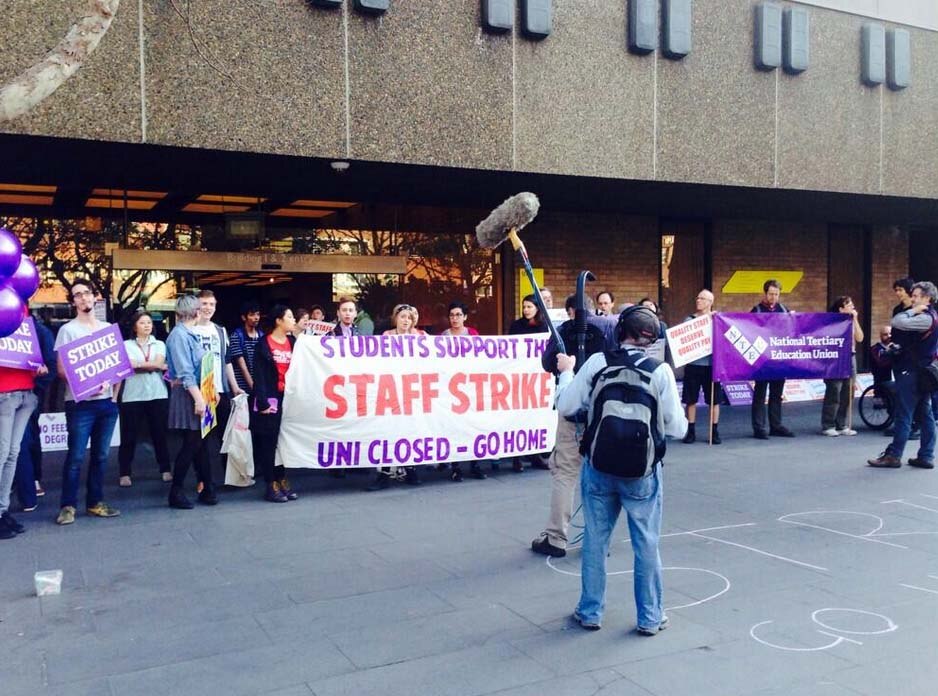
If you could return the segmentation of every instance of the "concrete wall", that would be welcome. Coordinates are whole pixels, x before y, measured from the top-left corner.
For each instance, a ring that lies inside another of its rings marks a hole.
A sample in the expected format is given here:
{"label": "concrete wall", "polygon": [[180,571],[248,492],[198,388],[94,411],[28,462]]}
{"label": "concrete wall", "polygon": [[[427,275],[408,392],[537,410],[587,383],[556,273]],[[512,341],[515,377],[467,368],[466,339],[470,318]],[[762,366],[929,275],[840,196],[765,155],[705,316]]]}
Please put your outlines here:
{"label": "concrete wall", "polygon": [[[938,161],[938,84],[928,80],[927,67],[938,61],[938,32],[912,28],[913,85],[899,93],[860,84],[859,39],[863,16],[811,7],[811,67],[801,76],[756,71],[752,66],[753,0],[699,0],[695,4],[693,51],[682,62],[656,55],[636,56],[626,52],[626,3],[621,0],[567,0],[555,3],[554,33],[542,42],[528,41],[518,32],[497,36],[480,32],[478,0],[395,1],[383,18],[363,16],[346,6],[337,11],[318,9],[305,0],[196,0],[176,4],[183,16],[170,3],[123,0],[111,30],[85,67],[31,114],[0,126],[1,131],[106,140],[490,169],[929,197],[938,197],[938,178],[930,175]],[[1,84],[39,59],[65,32],[85,0],[9,0],[0,32]]]}

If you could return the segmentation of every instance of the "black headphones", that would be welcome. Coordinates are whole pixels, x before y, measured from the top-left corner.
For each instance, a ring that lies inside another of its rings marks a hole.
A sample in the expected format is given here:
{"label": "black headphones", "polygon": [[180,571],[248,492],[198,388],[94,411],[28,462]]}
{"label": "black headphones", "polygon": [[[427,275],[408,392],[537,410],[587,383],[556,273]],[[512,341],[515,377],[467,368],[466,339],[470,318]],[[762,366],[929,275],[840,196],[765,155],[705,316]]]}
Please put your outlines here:
{"label": "black headphones", "polygon": [[[649,308],[642,305],[632,305],[621,312],[616,327],[615,334],[617,342],[621,343],[630,338],[634,340],[642,338],[647,338],[651,341],[656,340],[660,331],[660,321],[655,313]],[[657,328],[653,336],[631,336],[628,327],[629,319],[642,312],[647,314],[649,318],[653,320]]]}

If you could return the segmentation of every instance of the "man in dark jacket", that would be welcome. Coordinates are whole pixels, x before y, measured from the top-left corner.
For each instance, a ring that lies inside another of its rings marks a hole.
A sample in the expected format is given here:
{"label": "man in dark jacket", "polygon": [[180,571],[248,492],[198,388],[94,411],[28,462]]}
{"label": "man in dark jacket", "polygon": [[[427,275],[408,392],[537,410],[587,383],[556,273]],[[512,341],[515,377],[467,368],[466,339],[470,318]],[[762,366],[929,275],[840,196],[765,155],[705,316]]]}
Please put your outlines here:
{"label": "man in dark jacket", "polygon": [[[782,424],[782,396],[784,389],[785,379],[768,381],[762,380],[755,382],[754,396],[751,409],[751,418],[754,437],[758,439],[768,439],[769,435],[784,437],[795,437],[793,433]],[[779,281],[771,279],[765,282],[763,286],[764,296],[761,302],[751,309],[753,313],[790,312],[780,301],[781,285]],[[768,414],[769,430],[766,429],[766,414],[765,399],[767,389],[769,394]]]}
{"label": "man in dark jacket", "polygon": [[899,468],[913,421],[920,424],[921,438],[917,456],[908,460],[910,466],[927,469],[934,469],[934,456],[936,428],[932,407],[932,395],[921,388],[919,381],[920,371],[932,363],[938,350],[938,314],[934,306],[938,298],[938,289],[929,281],[914,284],[911,292],[912,304],[911,308],[896,315],[892,321],[892,340],[902,348],[894,360],[894,370],[896,374],[896,397],[895,432],[891,443],[879,457],[868,460],[869,466],[877,468]]}
{"label": "man in dark jacket", "polygon": [[[586,414],[582,413],[568,418],[558,414],[557,440],[549,461],[552,484],[550,510],[547,526],[532,542],[531,547],[533,552],[555,557],[565,556],[576,485],[580,477],[582,457],[579,451],[579,441],[585,426]],[[587,297],[587,327],[585,357],[606,350],[612,351],[618,348],[615,331],[619,315],[598,316],[593,313],[592,302]],[[575,355],[577,351],[577,340],[575,322],[571,319],[561,324],[558,330],[565,343],[568,354]],[[557,362],[558,348],[552,337],[542,357],[542,368],[558,376]],[[576,306],[576,296],[569,296],[566,302],[567,311]]]}

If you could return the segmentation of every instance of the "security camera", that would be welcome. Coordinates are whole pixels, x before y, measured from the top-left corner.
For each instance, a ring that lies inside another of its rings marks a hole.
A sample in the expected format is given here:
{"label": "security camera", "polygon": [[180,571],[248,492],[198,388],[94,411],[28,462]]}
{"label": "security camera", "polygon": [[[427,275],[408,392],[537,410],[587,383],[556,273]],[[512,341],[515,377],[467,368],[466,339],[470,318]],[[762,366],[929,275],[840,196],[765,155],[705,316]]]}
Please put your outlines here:
{"label": "security camera", "polygon": [[329,164],[332,170],[339,174],[346,172],[350,168],[350,163],[345,161],[334,161]]}

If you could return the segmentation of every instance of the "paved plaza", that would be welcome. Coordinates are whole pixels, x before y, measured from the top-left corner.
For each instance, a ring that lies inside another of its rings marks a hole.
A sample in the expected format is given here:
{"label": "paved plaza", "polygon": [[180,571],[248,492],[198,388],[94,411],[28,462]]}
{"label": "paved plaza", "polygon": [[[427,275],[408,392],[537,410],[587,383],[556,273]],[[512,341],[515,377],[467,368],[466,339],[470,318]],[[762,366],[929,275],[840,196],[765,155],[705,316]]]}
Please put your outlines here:
{"label": "paved plaza", "polygon": [[[108,488],[108,500],[124,511],[113,521],[80,517],[70,529],[54,526],[60,458],[46,458],[48,493],[35,513],[20,515],[29,530],[16,540],[0,542],[0,695],[264,694],[282,696],[456,695],[734,695],[829,696],[936,693],[938,663],[938,473],[913,469],[873,470],[863,465],[888,442],[878,433],[828,439],[817,435],[820,404],[786,405],[786,420],[800,436],[758,443],[748,436],[748,409],[726,410],[722,446],[671,444],[665,473],[664,582],[671,628],[652,639],[636,635],[627,527],[620,523],[609,563],[608,606],[601,631],[588,633],[568,619],[579,594],[579,552],[548,562],[527,548],[546,520],[550,475],[538,470],[515,475],[505,463],[490,479],[452,484],[444,474],[431,473],[420,489],[399,485],[379,493],[360,492],[368,477],[333,479],[312,471],[294,475],[301,500],[279,506],[262,502],[259,487],[222,493],[220,506],[179,512],[165,507],[166,487],[144,463],[132,489]],[[34,570],[63,569],[62,595],[37,598],[33,586]]]}

